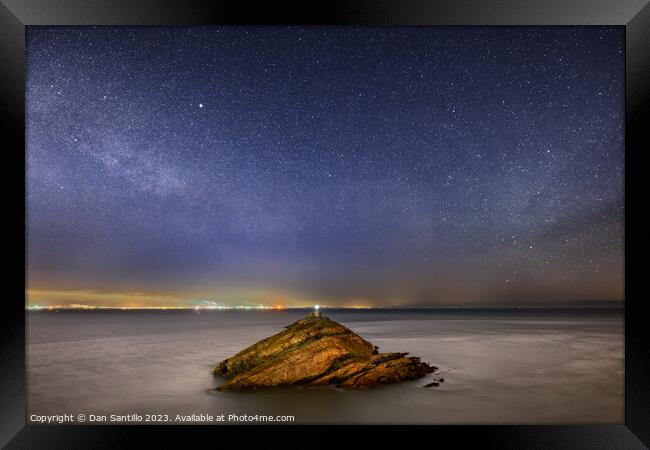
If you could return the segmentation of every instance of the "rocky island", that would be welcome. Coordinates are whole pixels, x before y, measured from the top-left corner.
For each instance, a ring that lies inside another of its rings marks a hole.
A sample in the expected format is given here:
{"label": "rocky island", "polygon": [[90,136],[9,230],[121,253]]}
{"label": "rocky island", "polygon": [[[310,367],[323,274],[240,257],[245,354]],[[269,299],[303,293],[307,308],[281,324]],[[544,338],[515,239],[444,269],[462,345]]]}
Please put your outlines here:
{"label": "rocky island", "polygon": [[329,385],[350,389],[359,389],[417,379],[434,372],[438,369],[422,361],[417,357],[408,357],[406,353],[379,353],[378,348],[340,324],[316,312],[286,327],[284,331],[259,341],[215,366],[212,374],[232,377],[228,381],[219,386],[217,390],[247,390],[265,387],[288,386],[325,386]]}

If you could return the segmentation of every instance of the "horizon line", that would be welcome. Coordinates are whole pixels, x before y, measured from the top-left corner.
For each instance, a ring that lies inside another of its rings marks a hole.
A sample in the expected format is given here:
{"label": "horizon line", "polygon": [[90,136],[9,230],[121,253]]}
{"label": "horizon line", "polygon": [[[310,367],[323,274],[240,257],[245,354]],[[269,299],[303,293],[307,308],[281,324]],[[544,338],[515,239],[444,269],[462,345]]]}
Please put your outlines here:
{"label": "horizon line", "polygon": [[510,309],[514,310],[533,309],[624,309],[624,301],[603,301],[598,304],[593,302],[582,304],[557,304],[507,305],[405,305],[371,306],[329,306],[321,305],[299,306],[196,306],[115,306],[93,305],[50,305],[46,306],[30,305],[25,306],[25,311],[44,311],[67,310],[81,311],[98,310],[177,310],[212,311],[235,310],[281,311],[286,310],[370,310],[403,309],[417,310],[434,309],[456,310],[461,309]]}

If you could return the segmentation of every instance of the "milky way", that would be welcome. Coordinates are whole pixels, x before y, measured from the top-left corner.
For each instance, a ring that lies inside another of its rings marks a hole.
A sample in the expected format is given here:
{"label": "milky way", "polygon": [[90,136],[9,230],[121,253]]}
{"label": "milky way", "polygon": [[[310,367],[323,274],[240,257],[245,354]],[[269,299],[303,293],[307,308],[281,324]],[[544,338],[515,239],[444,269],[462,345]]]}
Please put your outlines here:
{"label": "milky way", "polygon": [[615,300],[623,299],[624,81],[623,28],[600,27],[386,28],[285,27],[29,27],[27,37],[27,165],[28,285],[31,290],[172,293],[181,303],[199,298],[226,303],[248,300],[264,303],[281,298],[288,304],[314,300],[326,304],[521,304],[531,301]]}

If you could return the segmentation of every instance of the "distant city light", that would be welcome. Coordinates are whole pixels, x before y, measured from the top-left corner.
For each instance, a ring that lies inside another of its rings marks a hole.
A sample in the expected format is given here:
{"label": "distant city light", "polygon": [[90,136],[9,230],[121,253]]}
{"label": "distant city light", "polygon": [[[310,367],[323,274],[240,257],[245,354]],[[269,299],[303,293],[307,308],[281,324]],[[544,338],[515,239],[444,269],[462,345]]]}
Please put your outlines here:
{"label": "distant city light", "polygon": [[[305,304],[294,306],[280,304],[274,305],[255,305],[245,304],[225,305],[214,302],[207,302],[203,304],[187,305],[160,305],[156,306],[134,305],[114,305],[116,306],[102,305],[70,304],[48,305],[40,305],[36,304],[30,305],[26,305],[24,309],[35,311],[44,310],[49,311],[72,310],[95,310],[99,311],[104,310],[192,310],[197,312],[204,311],[227,310],[274,310],[297,309],[306,309],[311,307]],[[360,305],[349,305],[341,308],[345,309],[372,309],[372,306]],[[317,304],[312,306],[315,311],[319,311],[322,306]],[[324,306],[330,308],[332,306]]]}

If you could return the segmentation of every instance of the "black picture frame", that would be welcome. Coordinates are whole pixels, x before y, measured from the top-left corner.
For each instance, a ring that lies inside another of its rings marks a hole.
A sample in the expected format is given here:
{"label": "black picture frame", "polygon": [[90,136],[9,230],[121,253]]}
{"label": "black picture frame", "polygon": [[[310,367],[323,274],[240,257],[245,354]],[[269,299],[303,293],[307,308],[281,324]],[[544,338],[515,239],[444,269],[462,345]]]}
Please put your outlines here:
{"label": "black picture frame", "polygon": [[[379,26],[398,25],[624,25],[626,36],[626,92],[625,257],[625,422],[619,425],[493,426],[345,427],[360,430],[369,441],[415,432],[432,445],[446,441],[458,446],[471,443],[486,448],[584,448],[595,449],[644,448],[650,445],[650,341],[645,323],[645,297],[634,294],[635,265],[628,263],[639,250],[631,244],[631,214],[632,182],[641,179],[636,174],[643,169],[632,161],[650,147],[646,138],[650,76],[650,7],[647,0],[506,0],[306,1],[294,6],[277,2],[253,3],[247,1],[117,0],[2,0],[0,7],[0,91],[2,122],[6,127],[4,156],[11,155],[11,163],[5,162],[3,174],[10,187],[5,198],[12,198],[13,214],[6,214],[6,241],[17,241],[21,232],[25,236],[25,201],[18,200],[20,186],[25,193],[24,164],[25,25],[196,25],[219,24],[313,24]],[[224,433],[240,433],[233,439],[249,444],[255,436],[269,442],[286,433],[287,427],[248,427],[155,426],[25,425],[25,303],[19,302],[21,273],[25,281],[25,250],[16,245],[15,255],[6,259],[9,290],[4,301],[3,312],[9,320],[1,329],[0,444],[12,448],[112,448],[135,447],[143,437],[151,447],[154,440],[177,446],[186,445],[189,438],[199,437],[215,444],[224,442]],[[338,439],[331,427],[309,427],[311,443],[325,443]]]}

